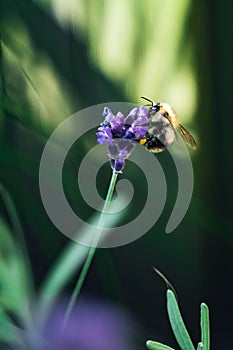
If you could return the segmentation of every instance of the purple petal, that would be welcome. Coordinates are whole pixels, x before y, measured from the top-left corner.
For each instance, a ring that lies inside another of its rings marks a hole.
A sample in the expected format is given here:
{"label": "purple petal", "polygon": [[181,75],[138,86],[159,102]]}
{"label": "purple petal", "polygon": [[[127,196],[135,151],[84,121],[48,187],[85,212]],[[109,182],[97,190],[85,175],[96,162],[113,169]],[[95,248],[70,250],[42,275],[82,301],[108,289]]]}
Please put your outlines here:
{"label": "purple petal", "polygon": [[147,117],[148,116],[142,115],[137,118],[137,119],[132,125],[132,126],[136,125],[135,126],[137,125],[144,126],[149,124],[149,121]]}
{"label": "purple petal", "polygon": [[122,124],[123,126],[124,122],[124,115],[120,112],[118,112],[115,117],[115,122],[118,124]]}
{"label": "purple petal", "polygon": [[105,117],[109,114],[113,114],[112,113],[111,109],[105,106],[103,110],[102,116]]}
{"label": "purple petal", "polygon": [[105,117],[104,124],[110,124],[112,126],[113,123],[114,125],[115,119],[115,115],[112,113],[110,113]]}
{"label": "purple petal", "polygon": [[111,126],[113,130],[113,133],[118,137],[122,136],[122,134],[121,136],[123,128],[124,122],[124,115],[120,112],[119,111],[112,122],[111,121]]}
{"label": "purple petal", "polygon": [[126,117],[124,123],[126,125],[130,125],[134,122],[137,117],[137,116],[139,109],[138,107],[133,107],[135,108],[131,109],[129,113]]}
{"label": "purple petal", "polygon": [[124,137],[126,139],[130,139],[128,140],[132,139],[135,139],[135,134],[132,130],[132,128],[130,128],[126,130]]}
{"label": "purple petal", "polygon": [[139,107],[138,116],[138,117],[145,116],[147,117],[149,113],[149,110],[146,106],[142,105]]}
{"label": "purple petal", "polygon": [[129,132],[133,133],[136,140],[144,138],[148,129],[148,126],[144,127],[140,126],[133,126],[135,127],[131,126],[133,127],[129,128]]}
{"label": "purple petal", "polygon": [[107,126],[105,127],[100,127],[98,128],[98,132],[96,133],[97,137],[97,143],[100,144],[104,143],[108,143],[112,138],[111,128]]}

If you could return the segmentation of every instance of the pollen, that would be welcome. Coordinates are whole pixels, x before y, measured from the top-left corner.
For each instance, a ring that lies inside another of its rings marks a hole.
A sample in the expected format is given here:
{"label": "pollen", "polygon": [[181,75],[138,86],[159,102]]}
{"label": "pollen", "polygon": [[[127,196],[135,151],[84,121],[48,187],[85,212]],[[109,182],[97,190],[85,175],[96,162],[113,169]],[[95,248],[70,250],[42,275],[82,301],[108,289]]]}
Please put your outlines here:
{"label": "pollen", "polygon": [[146,143],[147,139],[145,138],[142,139],[138,142],[142,145],[144,145]]}

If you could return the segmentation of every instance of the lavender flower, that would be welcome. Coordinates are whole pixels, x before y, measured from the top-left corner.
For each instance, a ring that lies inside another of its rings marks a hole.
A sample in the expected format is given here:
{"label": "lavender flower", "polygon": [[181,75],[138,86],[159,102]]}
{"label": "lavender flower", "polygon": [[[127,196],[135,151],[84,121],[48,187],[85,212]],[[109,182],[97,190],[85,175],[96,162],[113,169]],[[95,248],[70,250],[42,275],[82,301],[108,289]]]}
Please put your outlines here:
{"label": "lavender flower", "polygon": [[149,121],[148,117],[149,111],[145,106],[140,106],[132,109],[126,117],[119,111],[115,116],[112,112],[110,108],[106,107],[104,108],[103,115],[105,118],[98,129],[97,136],[97,144],[107,143],[111,166],[113,170],[117,173],[121,173],[125,165],[125,160],[129,157],[133,150],[135,145],[134,141],[138,142],[142,139],[146,137],[146,133],[148,129],[149,125]]}
{"label": "lavender flower", "polygon": [[41,343],[41,347],[35,347],[31,346],[29,350],[36,350],[40,349],[47,350],[74,350],[79,349],[84,350],[126,350],[131,349],[131,342],[134,336],[133,328],[137,327],[136,325],[128,314],[110,304],[107,304],[100,301],[89,299],[82,300],[82,298],[73,311],[65,328],[62,332],[61,329],[61,321],[64,315],[63,312],[63,305],[57,305],[53,310],[39,337]]}

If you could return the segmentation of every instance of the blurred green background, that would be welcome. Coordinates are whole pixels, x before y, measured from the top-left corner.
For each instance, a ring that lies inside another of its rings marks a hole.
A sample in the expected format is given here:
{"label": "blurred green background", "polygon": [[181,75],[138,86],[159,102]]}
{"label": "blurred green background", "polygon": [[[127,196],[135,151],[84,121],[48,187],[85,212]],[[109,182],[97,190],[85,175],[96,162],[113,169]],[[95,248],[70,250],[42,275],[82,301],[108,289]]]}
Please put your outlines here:
{"label": "blurred green background", "polygon": [[[126,309],[140,325],[141,331],[136,341],[139,348],[145,348],[145,340],[150,338],[176,346],[166,315],[163,282],[152,272],[152,264],[160,269],[174,285],[178,293],[182,311],[196,344],[199,339],[199,303],[204,300],[210,308],[212,349],[233,349],[232,327],[233,321],[233,293],[232,180],[233,176],[232,157],[233,100],[232,96],[233,66],[233,54],[232,25],[233,3],[216,1],[160,0],[135,1],[131,0],[19,0],[0,0],[0,7],[0,146],[1,184],[13,200],[20,220],[31,260],[35,285],[39,286],[47,271],[68,241],[51,223],[43,207],[39,194],[38,177],[40,159],[46,140],[59,123],[80,109],[96,104],[114,101],[141,103],[139,97],[143,95],[157,101],[166,101],[174,107],[181,121],[196,138],[198,145],[197,152],[191,152],[195,177],[195,185],[192,201],[186,216],[175,232],[169,235],[163,233],[174,201],[177,181],[169,166],[166,173],[171,194],[162,216],[152,229],[140,239],[129,245],[112,249],[98,251],[83,289],[82,294],[110,301]],[[82,199],[75,187],[79,161],[96,142],[93,132],[89,141],[85,138],[74,147],[70,168],[64,178],[65,187],[74,208],[85,216],[92,214],[91,208],[83,209]],[[130,164],[122,176],[132,180],[136,190],[134,210],[138,210],[145,192],[140,179],[133,175],[135,170]],[[18,230],[3,196],[0,201],[2,232],[8,227],[13,237]],[[99,184],[99,191],[105,193],[111,172],[107,165],[104,175],[107,180]],[[14,304],[14,293],[10,303],[5,295],[1,300],[2,307],[8,309]],[[165,167],[168,161],[166,152],[159,156]],[[70,292],[74,284],[74,278],[65,291]],[[5,238],[1,238],[0,242],[4,248]],[[2,277],[1,290],[6,281]],[[3,251],[1,261],[6,258]]]}

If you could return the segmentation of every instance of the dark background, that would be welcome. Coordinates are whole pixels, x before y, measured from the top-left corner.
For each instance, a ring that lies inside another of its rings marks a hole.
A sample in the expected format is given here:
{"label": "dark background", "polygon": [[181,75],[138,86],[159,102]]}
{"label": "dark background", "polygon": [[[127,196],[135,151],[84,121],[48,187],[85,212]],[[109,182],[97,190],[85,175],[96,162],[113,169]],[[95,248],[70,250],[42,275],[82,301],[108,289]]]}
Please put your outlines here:
{"label": "dark background", "polygon": [[[0,58],[0,166],[0,181],[13,200],[22,224],[32,264],[35,282],[38,287],[46,272],[68,241],[52,224],[46,214],[39,195],[38,176],[41,153],[50,134],[60,122],[82,108],[110,101],[121,101],[138,103],[141,95],[170,103],[178,110],[180,118],[197,139],[198,147],[196,152],[191,152],[195,177],[195,185],[192,201],[186,216],[177,229],[169,236],[164,231],[174,196],[170,196],[165,210],[156,225],[145,236],[133,243],[122,247],[98,251],[83,289],[82,294],[110,301],[126,309],[142,328],[137,340],[138,348],[145,348],[145,340],[149,338],[176,346],[166,314],[164,283],[152,272],[152,265],[158,267],[174,285],[178,294],[182,312],[195,343],[199,340],[199,304],[204,300],[210,308],[212,350],[233,348],[232,330],[233,316],[232,295],[233,291],[232,272],[233,261],[232,248],[232,177],[232,109],[233,54],[232,25],[233,3],[213,1],[177,1],[175,10],[170,11],[170,1],[143,1],[143,5],[129,0],[123,2],[121,7],[114,1],[77,1],[77,10],[73,8],[74,16],[63,16],[68,6],[55,11],[58,1],[2,0],[0,4],[1,37]],[[81,142],[73,150],[74,161],[80,159],[86,152],[86,148],[95,144],[95,139],[90,135],[90,142]],[[82,203],[79,195],[72,190],[73,182],[66,183],[64,178],[65,186],[78,210]],[[11,228],[11,221],[3,201],[1,201],[1,215]],[[116,39],[112,44],[113,55],[107,51],[107,40],[113,31]],[[133,184],[140,198],[145,193],[136,177]],[[106,170],[106,182],[100,184],[100,191],[106,191],[111,171]],[[177,185],[171,172],[168,176],[169,189]],[[129,177],[133,177],[134,169],[129,166]],[[66,289],[68,294],[75,282],[71,282]],[[166,165],[166,153],[161,156]],[[93,212],[88,207],[85,216]],[[76,165],[70,172],[75,176]],[[122,34],[128,24],[130,30]],[[135,210],[140,205],[136,201]],[[127,169],[123,176],[127,177]]]}

